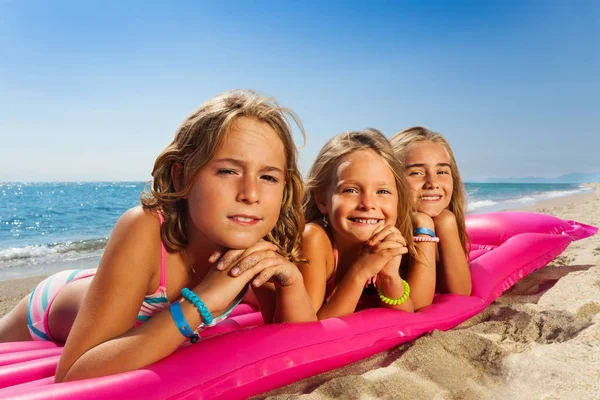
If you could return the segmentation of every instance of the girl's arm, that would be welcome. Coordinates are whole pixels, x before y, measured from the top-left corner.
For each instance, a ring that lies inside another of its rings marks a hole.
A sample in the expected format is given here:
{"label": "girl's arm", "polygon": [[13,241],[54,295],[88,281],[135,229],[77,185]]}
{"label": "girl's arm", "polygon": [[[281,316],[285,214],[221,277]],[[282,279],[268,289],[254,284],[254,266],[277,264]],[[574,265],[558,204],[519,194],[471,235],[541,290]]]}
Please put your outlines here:
{"label": "girl's arm", "polygon": [[[159,312],[140,327],[133,329],[137,316],[146,293],[154,290],[157,280],[151,278],[160,271],[160,224],[158,218],[138,207],[125,213],[117,223],[109,240],[98,270],[91,284],[81,309],[75,321],[58,364],[55,376],[57,382],[104,376],[145,367],[171,354],[187,339],[179,332],[168,309]],[[210,271],[205,278],[194,290],[214,316],[224,312],[246,283],[259,272],[260,265],[238,279],[232,279],[224,271]],[[190,327],[195,328],[202,322],[199,312],[192,304],[181,300],[182,311]]]}
{"label": "girl's arm", "polygon": [[[262,316],[265,323],[296,322],[316,321],[316,315],[304,285],[302,275],[295,265],[278,254],[273,252],[273,256],[280,259],[280,263],[269,268],[263,269],[252,281],[252,287],[259,305]],[[242,271],[252,267],[243,265],[245,260],[241,260],[237,265]]]}
{"label": "girl's arm", "polygon": [[298,266],[304,278],[306,290],[319,320],[350,314],[354,311],[362,293],[367,277],[363,279],[353,272],[349,271],[337,287],[335,292],[328,302],[324,305],[327,279],[327,259],[330,258],[333,263],[333,252],[330,239],[322,227],[312,223],[307,225],[303,234],[303,251],[302,256],[309,262]]}
{"label": "girl's arm", "polygon": [[[410,298],[412,299],[415,311],[431,304],[435,293],[436,281],[436,269],[435,265],[436,255],[436,243],[432,242],[417,242],[415,245],[417,252],[417,258],[409,256],[409,267],[406,280],[409,284],[411,289]],[[434,222],[428,215],[415,211],[414,216],[415,227],[420,227],[429,229],[435,231]]]}
{"label": "girl's arm", "polygon": [[[268,275],[273,272],[274,279],[281,279],[287,283],[285,285],[278,283],[266,282],[257,287],[252,282],[252,289],[255,295],[264,323],[301,322],[316,321],[316,315],[313,308],[304,286],[301,275],[296,266],[290,263],[290,266],[286,266],[285,270],[266,271]],[[297,275],[293,278],[287,277],[294,272],[290,269],[295,269]],[[269,279],[266,274],[263,279]],[[282,278],[276,278],[277,274]]]}
{"label": "girl's arm", "polygon": [[[381,285],[381,288],[385,296],[391,299],[398,299],[403,296],[405,289],[399,273],[393,275],[389,275],[380,273],[378,276],[378,286]],[[414,312],[415,308],[412,298],[412,286],[411,288],[410,297],[405,300],[402,304],[396,305],[388,304],[382,301],[380,303],[382,308],[386,308],[409,312]],[[393,262],[399,264],[401,260],[394,260]]]}
{"label": "girl's arm", "polygon": [[[278,322],[303,322],[316,320],[316,316],[304,286],[301,273],[295,265],[276,252],[278,247],[266,240],[261,240],[254,245],[244,250],[229,250],[223,253],[217,266],[218,270],[229,270],[234,279],[248,271],[259,266],[260,273],[251,279],[251,287],[259,306],[263,319],[265,323]],[[260,269],[260,262],[266,267]]]}
{"label": "girl's arm", "polygon": [[318,314],[324,302],[326,289],[327,275],[327,260],[329,256],[333,260],[333,253],[330,240],[326,232],[319,226],[313,223],[309,223],[305,227],[303,234],[302,245],[302,256],[307,262],[303,263],[298,266],[303,278],[305,288],[313,308],[314,312]]}
{"label": "girl's arm", "polygon": [[359,301],[366,283],[369,278],[365,275],[361,274],[351,267],[337,286],[333,295],[320,309],[317,314],[319,320],[330,318],[338,317],[350,314],[354,312]]}
{"label": "girl's arm", "polygon": [[[67,340],[58,364],[55,376],[56,382],[103,376],[135,369],[146,366],[167,356],[183,343],[185,339],[172,321],[168,310],[159,313],[138,329],[132,329],[153,275],[154,270],[159,271],[160,253],[159,222],[157,218],[138,207],[125,213],[117,223],[109,240],[98,270],[93,280]],[[199,323],[199,317],[193,306],[182,304],[186,318],[191,323]]]}
{"label": "girl's arm", "polygon": [[[290,267],[296,270],[297,277],[295,278],[294,282],[290,284],[276,283],[276,298],[275,309],[273,322],[301,322],[316,321],[317,317],[311,302],[311,300],[306,291],[301,273],[298,270],[296,266],[290,263]],[[285,276],[287,276],[287,272],[284,272]]]}
{"label": "girl's arm", "polygon": [[[385,273],[385,285],[389,287],[390,295],[395,295],[399,284],[402,291],[399,296],[403,295],[403,286],[400,279],[399,266],[401,255],[406,253],[407,249],[404,244],[393,241],[385,241],[371,246],[364,246],[359,257],[350,267],[337,287],[335,292],[323,307],[318,311],[318,318],[323,319],[342,316],[353,313],[363,292],[366,281],[380,272],[387,265],[389,270],[395,272]],[[412,311],[412,302],[409,298],[403,305],[393,307],[405,310]]]}
{"label": "girl's arm", "polygon": [[[400,267],[402,259],[402,254],[408,253],[405,239],[397,228],[392,226],[389,226],[375,232],[372,237],[367,243],[373,245],[372,250],[377,251],[387,248],[395,248],[399,250],[401,255],[393,258],[388,261],[377,275],[377,282],[378,294],[380,297],[384,296],[390,299],[401,299],[405,294],[405,287],[400,274]],[[412,289],[411,287],[410,297],[406,298],[401,304],[389,304],[382,300],[380,302],[381,307],[386,308],[409,312],[414,312],[414,305],[412,299]]]}
{"label": "girl's arm", "polygon": [[444,210],[441,214],[433,219],[434,222],[436,235],[440,238],[438,245],[439,259],[438,280],[438,291],[443,292],[465,295],[470,295],[472,287],[469,265],[459,237],[458,228],[455,215],[450,210]]}

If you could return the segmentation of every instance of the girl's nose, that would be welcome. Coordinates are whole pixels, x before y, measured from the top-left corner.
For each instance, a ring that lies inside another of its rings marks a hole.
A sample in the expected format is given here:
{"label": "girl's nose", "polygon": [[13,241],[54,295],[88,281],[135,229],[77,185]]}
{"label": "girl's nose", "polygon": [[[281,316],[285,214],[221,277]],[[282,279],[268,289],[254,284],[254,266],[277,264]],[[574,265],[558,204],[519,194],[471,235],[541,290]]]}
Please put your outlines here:
{"label": "girl's nose", "polygon": [[428,173],[427,173],[425,177],[424,188],[427,189],[433,189],[438,187],[437,176],[436,174]]}
{"label": "girl's nose", "polygon": [[258,189],[256,181],[250,177],[245,177],[242,181],[239,188],[238,192],[237,201],[242,202],[249,204],[253,204],[258,202],[259,198]]}
{"label": "girl's nose", "polygon": [[367,193],[363,193],[361,197],[360,208],[363,209],[372,209],[375,207],[375,203],[372,195]]}

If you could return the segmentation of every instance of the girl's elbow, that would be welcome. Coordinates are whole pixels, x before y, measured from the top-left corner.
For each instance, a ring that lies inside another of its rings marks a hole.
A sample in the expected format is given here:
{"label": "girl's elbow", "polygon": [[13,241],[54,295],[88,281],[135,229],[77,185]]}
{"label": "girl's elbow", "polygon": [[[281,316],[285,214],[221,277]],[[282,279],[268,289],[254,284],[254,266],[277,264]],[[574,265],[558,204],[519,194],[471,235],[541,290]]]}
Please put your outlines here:
{"label": "girl's elbow", "polygon": [[432,296],[425,299],[419,299],[416,301],[413,300],[413,312],[416,312],[432,304],[433,302],[433,296]]}
{"label": "girl's elbow", "polygon": [[66,371],[58,370],[58,368],[55,374],[54,381],[56,383],[60,383],[74,381],[78,379],[72,375],[74,374],[69,374],[70,371]]}
{"label": "girl's elbow", "polygon": [[454,293],[457,294],[466,296],[470,296],[472,292],[472,286],[471,282],[468,282],[463,285],[462,285],[455,290]]}

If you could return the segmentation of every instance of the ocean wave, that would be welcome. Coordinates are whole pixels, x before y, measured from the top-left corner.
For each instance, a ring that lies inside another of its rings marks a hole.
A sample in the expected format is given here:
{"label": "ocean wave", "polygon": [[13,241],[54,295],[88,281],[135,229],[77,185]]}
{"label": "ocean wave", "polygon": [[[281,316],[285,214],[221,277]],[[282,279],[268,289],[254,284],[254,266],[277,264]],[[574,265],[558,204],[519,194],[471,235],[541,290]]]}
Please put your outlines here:
{"label": "ocean wave", "polygon": [[515,198],[506,200],[505,203],[511,203],[526,204],[533,203],[539,200],[539,199],[534,196],[522,196],[524,197]]}
{"label": "ocean wave", "polygon": [[580,186],[578,189],[564,190],[558,190],[539,192],[532,192],[520,195],[519,197],[488,199],[477,199],[470,196],[467,209],[468,213],[477,210],[480,212],[495,211],[513,208],[525,205],[530,205],[540,201],[556,198],[575,195],[593,191],[584,186]]}
{"label": "ocean wave", "polygon": [[468,203],[467,207],[467,211],[472,211],[481,208],[486,207],[490,207],[498,204],[499,203],[492,200],[479,200],[477,201],[473,201]]}
{"label": "ocean wave", "polygon": [[538,195],[539,200],[540,199],[549,199],[553,198],[569,196],[578,194],[588,192],[587,188],[584,187],[584,188],[576,190],[556,191],[551,191],[542,193]]}
{"label": "ocean wave", "polygon": [[54,243],[42,245],[30,245],[22,247],[16,247],[4,249],[0,249],[0,269],[9,268],[29,264],[34,264],[43,263],[61,260],[74,260],[99,255],[105,247],[107,242],[107,238],[94,239],[77,241],[71,241],[60,243]]}

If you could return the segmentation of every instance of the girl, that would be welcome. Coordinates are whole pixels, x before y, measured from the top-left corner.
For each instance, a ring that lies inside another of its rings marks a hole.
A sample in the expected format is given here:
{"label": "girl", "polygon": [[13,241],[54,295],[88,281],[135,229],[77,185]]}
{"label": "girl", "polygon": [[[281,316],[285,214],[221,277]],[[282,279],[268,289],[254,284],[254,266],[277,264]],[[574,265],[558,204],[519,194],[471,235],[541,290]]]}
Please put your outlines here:
{"label": "girl", "polygon": [[[435,271],[432,263],[426,261],[434,259],[434,246],[430,243],[425,243],[417,250],[413,242],[411,206],[406,183],[389,142],[386,137],[374,128],[362,131],[344,133],[332,139],[321,149],[307,179],[304,206],[305,217],[308,223],[303,235],[303,256],[309,261],[300,267],[308,294],[319,319],[341,316],[355,312],[367,280],[376,285],[381,306],[410,312],[432,302],[435,283]],[[409,274],[405,282],[400,275],[400,265],[403,254],[411,255]],[[425,215],[414,215],[417,226],[433,229],[433,221]]]}
{"label": "girl", "polygon": [[[302,188],[296,162],[297,156],[286,115],[290,116],[304,132],[294,113],[251,91],[232,91],[217,96],[200,107],[183,122],[171,144],[160,154],[154,164],[152,189],[142,197],[142,205],[126,212],[116,224],[93,280],[89,271],[60,273],[47,279],[6,318],[20,323],[9,340],[26,339],[27,327],[34,339],[67,340],[54,376],[57,382],[102,376],[141,368],[164,358],[189,339],[192,343],[199,339],[194,328],[208,326],[226,317],[243,296],[249,282],[257,288],[271,279],[275,285],[277,303],[269,306],[265,320],[288,321],[314,320],[315,316],[295,263],[299,254],[298,230],[304,226],[300,203]],[[245,272],[234,279],[229,272],[210,267],[224,249],[246,249],[252,256],[244,258]],[[77,317],[69,333],[67,326],[75,313]],[[8,325],[4,322],[0,333],[6,334]]]}
{"label": "girl", "polygon": [[411,190],[411,197],[413,204],[418,211],[426,214],[433,219],[436,235],[439,239],[437,258],[437,292],[471,295],[471,280],[469,266],[466,254],[468,237],[465,227],[465,199],[464,188],[453,153],[448,142],[439,134],[422,127],[412,127],[396,134],[390,139],[396,155],[403,165],[406,178]]}

